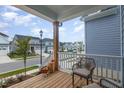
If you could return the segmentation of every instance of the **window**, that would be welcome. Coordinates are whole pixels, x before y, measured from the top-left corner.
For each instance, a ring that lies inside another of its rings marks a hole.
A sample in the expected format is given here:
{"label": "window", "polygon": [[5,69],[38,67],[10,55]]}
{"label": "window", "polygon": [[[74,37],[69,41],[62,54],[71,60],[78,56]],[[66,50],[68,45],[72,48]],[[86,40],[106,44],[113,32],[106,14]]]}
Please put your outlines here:
{"label": "window", "polygon": [[5,46],[4,48],[3,46],[2,50],[6,50]]}
{"label": "window", "polygon": [[0,50],[7,50],[7,48],[2,46],[1,48],[0,46]]}

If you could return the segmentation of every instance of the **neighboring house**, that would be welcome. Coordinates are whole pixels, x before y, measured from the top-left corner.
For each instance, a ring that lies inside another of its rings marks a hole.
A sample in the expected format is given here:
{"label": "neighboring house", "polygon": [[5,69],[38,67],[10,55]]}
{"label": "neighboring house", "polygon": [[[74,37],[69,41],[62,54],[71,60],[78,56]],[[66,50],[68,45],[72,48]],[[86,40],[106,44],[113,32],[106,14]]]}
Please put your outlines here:
{"label": "neighboring house", "polygon": [[75,43],[69,42],[63,42],[60,47],[61,47],[61,50],[62,52],[66,51],[64,52],[69,52],[82,53],[83,49],[83,42],[73,42]]}
{"label": "neighboring house", "polygon": [[9,54],[9,45],[8,36],[0,32],[0,56],[7,55],[8,52]]}
{"label": "neighboring house", "polygon": [[78,53],[83,53],[84,49],[84,47],[83,42],[74,42],[74,45],[73,43],[75,50],[75,52]]}
{"label": "neighboring house", "polygon": [[30,37],[31,37],[31,39],[29,43],[30,44],[30,48],[29,52],[31,53],[40,54],[40,38],[36,37],[29,36],[19,35],[15,35],[12,42],[11,43],[10,47],[11,53],[13,51],[14,52],[17,48],[16,44],[16,40],[23,38]]}
{"label": "neighboring house", "polygon": [[44,38],[42,41],[42,48],[43,46],[42,51],[45,53],[52,53],[53,51],[53,39],[48,38]]}
{"label": "neighboring house", "polygon": [[74,47],[72,42],[64,42],[63,47],[64,47],[64,51],[73,52]]}
{"label": "neighboring house", "polygon": [[[36,37],[29,36],[19,35],[15,35],[12,42],[11,41],[11,45],[10,49],[11,51],[15,51],[17,49],[16,44],[16,40],[21,38],[30,37],[31,37],[31,39],[29,43],[30,45],[30,51],[29,52],[37,54],[40,54],[40,46],[41,48],[40,43],[40,38]],[[53,49],[53,39],[45,38],[42,40],[42,52],[45,53],[52,53]]]}
{"label": "neighboring house", "polygon": [[100,10],[102,11],[97,13],[96,14],[87,16],[84,18],[85,24],[85,38],[86,36],[85,41],[86,39],[85,46],[86,44],[85,50],[86,54],[90,54],[107,55],[113,55],[118,56],[122,55],[122,50],[124,47],[122,47],[122,43],[123,44],[121,39],[122,35],[122,24],[123,20],[121,18],[122,14],[121,16],[120,9],[121,11],[120,7],[114,7],[112,8],[104,10]]}

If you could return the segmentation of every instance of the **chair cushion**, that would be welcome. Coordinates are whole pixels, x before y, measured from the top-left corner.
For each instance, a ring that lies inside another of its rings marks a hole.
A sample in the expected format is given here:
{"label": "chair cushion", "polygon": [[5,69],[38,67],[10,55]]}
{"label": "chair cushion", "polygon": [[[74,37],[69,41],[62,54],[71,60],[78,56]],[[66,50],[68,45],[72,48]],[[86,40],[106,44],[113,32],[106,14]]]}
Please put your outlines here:
{"label": "chair cushion", "polygon": [[83,88],[101,88],[98,84],[94,83],[90,84],[86,86],[83,86]]}
{"label": "chair cushion", "polygon": [[84,68],[77,68],[79,69],[75,69],[73,72],[73,73],[87,78],[87,77],[90,73],[90,71]]}

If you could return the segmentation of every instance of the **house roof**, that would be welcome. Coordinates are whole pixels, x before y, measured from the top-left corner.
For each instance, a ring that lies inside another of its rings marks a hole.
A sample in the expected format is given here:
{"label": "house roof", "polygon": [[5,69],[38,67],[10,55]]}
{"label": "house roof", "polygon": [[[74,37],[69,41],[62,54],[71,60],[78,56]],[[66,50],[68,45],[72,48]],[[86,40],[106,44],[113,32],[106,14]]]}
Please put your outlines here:
{"label": "house roof", "polygon": [[57,21],[61,22],[66,21],[70,19],[71,19],[81,16],[86,16],[92,13],[96,12],[100,10],[106,9],[115,5],[16,5],[18,6],[14,6],[28,12],[29,13],[30,13],[44,19],[49,21],[52,22]]}
{"label": "house roof", "polygon": [[5,37],[9,37],[9,36],[5,34],[0,32],[0,36],[1,35]]}
{"label": "house roof", "polygon": [[23,35],[16,35],[14,36],[18,38],[18,39],[27,37],[31,37],[33,39],[41,39],[38,37],[29,36]]}
{"label": "house roof", "polygon": [[47,42],[53,42],[53,39],[47,38],[45,38],[41,41],[45,42],[49,41]]}

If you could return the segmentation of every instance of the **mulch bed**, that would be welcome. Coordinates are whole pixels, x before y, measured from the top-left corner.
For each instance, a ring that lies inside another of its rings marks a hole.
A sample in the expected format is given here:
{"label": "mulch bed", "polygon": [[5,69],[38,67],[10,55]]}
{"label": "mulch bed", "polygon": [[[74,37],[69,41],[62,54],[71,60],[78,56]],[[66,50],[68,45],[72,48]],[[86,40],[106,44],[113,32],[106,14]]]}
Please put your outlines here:
{"label": "mulch bed", "polygon": [[19,83],[28,79],[34,77],[33,75],[26,75],[26,78],[25,76],[21,76],[23,77],[16,79],[18,78],[13,78],[7,81],[7,84],[2,86],[2,88],[6,88],[15,84]]}
{"label": "mulch bed", "polygon": [[24,76],[20,79],[23,79],[21,81],[18,79],[13,80],[13,82],[8,83],[6,87],[8,87],[18,83],[26,80],[33,77],[34,76],[28,75],[26,77]]}

